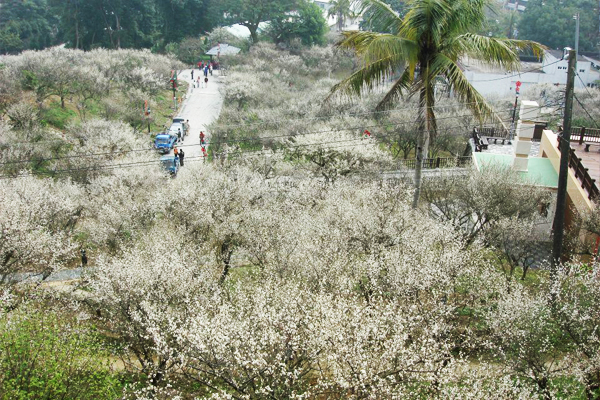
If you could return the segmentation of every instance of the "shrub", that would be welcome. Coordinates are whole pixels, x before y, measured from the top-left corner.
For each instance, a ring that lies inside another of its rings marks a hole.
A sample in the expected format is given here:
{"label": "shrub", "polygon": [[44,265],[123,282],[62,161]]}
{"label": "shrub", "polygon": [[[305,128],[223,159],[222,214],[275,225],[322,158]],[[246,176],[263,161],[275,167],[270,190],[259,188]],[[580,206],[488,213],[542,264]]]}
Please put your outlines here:
{"label": "shrub", "polygon": [[107,355],[100,347],[95,337],[88,332],[72,328],[57,316],[47,312],[37,314],[37,309],[29,312],[18,312],[0,318],[0,399],[39,399],[43,398],[94,399],[116,399],[120,394],[119,382],[108,366]]}

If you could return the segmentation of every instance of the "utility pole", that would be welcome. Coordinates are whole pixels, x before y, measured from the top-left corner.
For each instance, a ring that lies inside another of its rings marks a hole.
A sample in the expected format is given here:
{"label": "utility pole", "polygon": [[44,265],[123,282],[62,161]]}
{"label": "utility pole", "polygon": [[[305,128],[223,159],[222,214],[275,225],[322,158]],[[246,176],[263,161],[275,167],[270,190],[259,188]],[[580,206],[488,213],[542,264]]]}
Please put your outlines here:
{"label": "utility pole", "polygon": [[177,83],[177,72],[174,70],[172,70],[171,77],[172,88],[173,92],[173,96],[174,110],[177,110],[177,99],[176,95]]}
{"label": "utility pole", "polygon": [[563,245],[565,217],[566,211],[567,186],[569,167],[570,145],[570,138],[572,115],[573,99],[574,83],[576,63],[576,50],[569,50],[568,69],[566,92],[566,98],[564,114],[562,135],[560,139],[560,164],[556,208],[553,225],[554,232],[551,271],[551,277],[553,281],[556,277],[557,271],[557,267],[561,260]]}
{"label": "utility pole", "polygon": [[578,13],[573,17],[576,21],[576,25],[575,42],[575,46],[576,58],[579,54],[579,40],[580,22],[579,13]]}
{"label": "utility pole", "polygon": [[514,138],[515,126],[516,112],[518,104],[518,100],[520,91],[521,82],[517,80],[516,85],[516,95],[512,116],[512,118],[510,131],[508,144],[511,144],[511,142]]}

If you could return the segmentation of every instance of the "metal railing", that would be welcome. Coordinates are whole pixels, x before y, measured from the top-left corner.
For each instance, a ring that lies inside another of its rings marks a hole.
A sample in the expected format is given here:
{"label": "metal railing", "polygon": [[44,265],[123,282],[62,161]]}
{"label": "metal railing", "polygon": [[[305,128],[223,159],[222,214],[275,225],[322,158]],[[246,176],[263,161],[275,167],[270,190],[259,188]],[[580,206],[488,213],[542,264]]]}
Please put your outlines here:
{"label": "metal railing", "polygon": [[[428,158],[423,160],[423,169],[453,168],[464,168],[470,165],[472,160],[471,156],[464,156],[462,157],[451,157],[443,158],[439,157],[433,158]],[[404,160],[399,160],[399,164],[404,167],[410,169],[416,168],[416,159],[402,159]]]}
{"label": "metal railing", "polygon": [[510,131],[508,129],[503,123],[502,126],[488,126],[474,127],[473,132],[478,134],[483,137],[509,138]]}
{"label": "metal railing", "polygon": [[600,129],[589,128],[583,127],[572,127],[570,134],[570,141],[574,142],[575,140],[578,144],[582,145],[586,143],[600,143]]}
{"label": "metal railing", "polygon": [[[581,158],[577,157],[575,149],[570,149],[569,166],[571,168],[574,170],[575,176],[580,182],[583,189],[587,191],[589,200],[600,199],[600,191],[596,183],[595,179],[591,178],[588,172],[588,168],[585,168],[581,161]],[[558,149],[560,149],[561,136],[558,134]]]}

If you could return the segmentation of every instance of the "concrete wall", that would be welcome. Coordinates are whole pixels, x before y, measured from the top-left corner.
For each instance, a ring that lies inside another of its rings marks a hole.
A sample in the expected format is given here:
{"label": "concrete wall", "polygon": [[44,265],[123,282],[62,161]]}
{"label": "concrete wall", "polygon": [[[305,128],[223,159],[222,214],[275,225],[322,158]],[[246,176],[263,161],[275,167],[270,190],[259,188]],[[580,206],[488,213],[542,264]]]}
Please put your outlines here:
{"label": "concrete wall", "polygon": [[[570,167],[567,185],[567,192],[570,199],[578,211],[592,211],[593,206],[586,192],[581,186],[572,169]],[[557,173],[559,173],[560,153],[557,147],[557,136],[552,130],[544,130],[542,136],[540,148],[540,155],[549,159]]]}
{"label": "concrete wall", "polygon": [[[467,79],[479,93],[485,96],[491,96],[496,95],[502,97],[515,94],[515,85],[517,81],[521,81],[521,92],[534,85],[541,84],[566,85],[567,76],[568,60],[559,60],[547,52],[541,71],[531,72],[525,72],[513,77],[518,72],[512,72],[503,74],[497,73],[489,73],[469,71],[464,72]],[[591,62],[587,61],[578,61],[577,68],[581,81],[577,76],[575,79],[575,88],[582,88],[600,79],[600,72],[591,67]]]}

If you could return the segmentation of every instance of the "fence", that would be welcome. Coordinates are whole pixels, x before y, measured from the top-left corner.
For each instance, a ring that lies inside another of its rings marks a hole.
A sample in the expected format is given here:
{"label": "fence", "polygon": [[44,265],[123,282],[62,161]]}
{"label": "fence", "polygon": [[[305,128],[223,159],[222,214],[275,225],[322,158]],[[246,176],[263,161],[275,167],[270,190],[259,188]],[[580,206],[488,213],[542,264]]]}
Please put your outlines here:
{"label": "fence", "polygon": [[600,129],[596,129],[583,127],[572,127],[570,134],[570,141],[577,141],[581,146],[585,143],[600,143]]}
{"label": "fence", "polygon": [[503,125],[498,127],[494,126],[490,126],[476,127],[475,126],[473,130],[474,134],[478,134],[482,137],[487,137],[508,138],[510,131]]}
{"label": "fence", "polygon": [[[577,157],[576,153],[574,149],[570,149],[569,167],[573,169],[575,173],[575,176],[581,183],[582,188],[587,191],[589,200],[593,200],[596,199],[600,199],[600,191],[597,186],[594,179],[592,179],[588,172],[588,169],[584,167],[581,162],[581,158]],[[558,139],[558,147],[560,151],[560,146],[561,138],[559,134]]]}
{"label": "fence", "polygon": [[[453,168],[463,168],[469,166],[472,159],[469,155],[464,157],[454,157],[442,158],[438,157],[434,158],[428,158],[423,160],[423,169]],[[404,167],[410,169],[416,169],[416,159],[404,159],[399,161],[399,164]]]}

